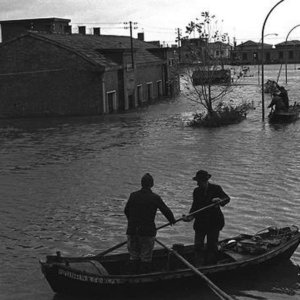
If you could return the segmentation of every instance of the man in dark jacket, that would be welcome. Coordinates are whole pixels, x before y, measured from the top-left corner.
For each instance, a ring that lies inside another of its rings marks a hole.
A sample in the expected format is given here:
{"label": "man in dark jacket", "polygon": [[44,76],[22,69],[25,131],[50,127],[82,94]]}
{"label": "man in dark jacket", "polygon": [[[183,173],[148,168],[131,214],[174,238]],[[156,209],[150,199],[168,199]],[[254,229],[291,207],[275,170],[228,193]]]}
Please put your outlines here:
{"label": "man in dark jacket", "polygon": [[287,111],[289,108],[289,99],[287,90],[282,86],[280,86],[279,89],[280,92],[278,96],[282,98],[283,102],[285,105],[285,110]]}
{"label": "man in dark jacket", "polygon": [[131,194],[128,201],[126,204],[124,211],[128,221],[127,232],[126,230],[127,238],[127,244],[130,257],[132,272],[138,272],[139,260],[141,263],[141,272],[147,272],[150,268],[156,233],[155,218],[157,210],[158,208],[168,220],[172,224],[176,222],[172,211],[168,208],[159,195],[152,192],[151,188],[153,187],[154,183],[153,177],[148,173],[146,173],[141,180],[142,189]]}
{"label": "man in dark jacket", "polygon": [[[217,246],[219,235],[219,233],[225,225],[224,217],[219,205],[217,205],[193,216],[188,217],[184,217],[184,221],[190,221],[195,219],[194,224],[195,238],[194,242],[195,246],[196,263],[215,263],[218,249]],[[223,206],[229,202],[230,198],[219,185],[209,183],[208,181],[211,176],[207,171],[199,170],[193,180],[197,181],[198,187],[193,190],[193,202],[189,213],[191,213],[214,203],[222,201],[221,206]],[[205,236],[207,239],[207,244],[206,251],[204,251],[204,244]]]}

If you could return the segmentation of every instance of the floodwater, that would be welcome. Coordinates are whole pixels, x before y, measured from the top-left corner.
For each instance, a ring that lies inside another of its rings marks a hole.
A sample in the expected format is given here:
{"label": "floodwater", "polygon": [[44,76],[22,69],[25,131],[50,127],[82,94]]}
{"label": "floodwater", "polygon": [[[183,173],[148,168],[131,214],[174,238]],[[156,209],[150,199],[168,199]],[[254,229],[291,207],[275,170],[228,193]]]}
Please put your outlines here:
{"label": "floodwater", "polygon": [[[211,181],[220,184],[231,197],[231,201],[223,210],[227,222],[220,237],[228,237],[242,233],[254,233],[269,226],[280,226],[299,225],[300,203],[300,141],[300,119],[296,123],[275,126],[261,120],[261,98],[257,75],[257,67],[251,66],[249,72],[255,76],[242,79],[241,83],[251,83],[239,86],[228,97],[233,100],[252,101],[256,109],[250,111],[246,120],[239,124],[213,129],[198,128],[194,129],[186,126],[186,121],[197,108],[183,96],[129,113],[102,117],[0,120],[0,188],[1,192],[0,211],[0,299],[26,300],[57,300],[76,299],[54,295],[40,271],[39,260],[59,250],[65,255],[80,255],[95,254],[125,240],[126,220],[122,210],[130,192],[139,189],[141,176],[146,172],[153,174],[155,181],[154,191],[161,195],[178,218],[190,209],[192,192],[195,186],[192,178],[198,169],[207,169],[212,175]],[[300,247],[290,261],[245,278],[217,281],[218,286],[237,299],[300,299]],[[169,245],[176,243],[193,243],[192,223],[179,223],[174,226],[159,231],[158,237]],[[187,291],[183,288],[179,292],[155,295],[155,299],[218,299],[208,288],[201,286],[194,290]],[[297,101],[299,93],[300,70],[295,65],[289,65],[288,89],[291,101]],[[265,79],[276,79],[280,66],[266,66]],[[156,217],[158,226],[167,221],[160,214]],[[270,100],[270,95],[265,95],[266,107]]]}

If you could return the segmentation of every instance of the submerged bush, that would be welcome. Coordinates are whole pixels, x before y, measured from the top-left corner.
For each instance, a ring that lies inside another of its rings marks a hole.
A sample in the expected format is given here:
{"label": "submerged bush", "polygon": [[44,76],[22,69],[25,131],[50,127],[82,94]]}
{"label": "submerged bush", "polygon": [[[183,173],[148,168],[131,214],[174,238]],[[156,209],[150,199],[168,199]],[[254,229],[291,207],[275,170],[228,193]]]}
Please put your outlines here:
{"label": "submerged bush", "polygon": [[246,118],[248,111],[252,108],[250,104],[246,104],[246,103],[236,106],[229,105],[225,105],[221,102],[211,114],[205,113],[196,113],[193,118],[188,125],[194,127],[218,127],[226,125],[235,124],[240,122]]}

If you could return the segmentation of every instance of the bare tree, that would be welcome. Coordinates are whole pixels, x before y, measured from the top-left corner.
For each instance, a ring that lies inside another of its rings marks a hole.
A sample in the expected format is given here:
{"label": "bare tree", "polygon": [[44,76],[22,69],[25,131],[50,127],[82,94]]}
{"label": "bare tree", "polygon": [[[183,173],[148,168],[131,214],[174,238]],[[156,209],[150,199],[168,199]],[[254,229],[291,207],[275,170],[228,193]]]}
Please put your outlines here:
{"label": "bare tree", "polygon": [[[183,81],[185,94],[190,100],[200,104],[206,110],[208,117],[213,117],[217,109],[221,107],[216,105],[226,94],[232,90],[232,86],[230,69],[224,69],[225,60],[229,58],[224,54],[229,47],[228,38],[228,34],[220,32],[217,27],[218,26],[215,15],[212,15],[208,12],[201,12],[201,18],[190,22],[186,27],[186,33],[189,35],[182,40],[182,58],[184,66],[184,74]],[[190,38],[192,33],[194,38]],[[195,38],[196,33],[199,37]]]}

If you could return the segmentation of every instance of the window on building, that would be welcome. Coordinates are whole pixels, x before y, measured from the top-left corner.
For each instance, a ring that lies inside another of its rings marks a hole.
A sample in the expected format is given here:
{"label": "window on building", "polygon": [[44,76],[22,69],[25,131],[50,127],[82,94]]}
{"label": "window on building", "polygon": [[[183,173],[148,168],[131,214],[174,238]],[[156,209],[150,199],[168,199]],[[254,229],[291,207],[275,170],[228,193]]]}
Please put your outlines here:
{"label": "window on building", "polygon": [[132,72],[133,71],[133,67],[132,63],[127,63],[126,66],[126,71],[128,72]]}
{"label": "window on building", "polygon": [[107,97],[106,95],[106,112],[111,113],[117,109],[116,104],[116,91],[110,91],[106,93]]}
{"label": "window on building", "polygon": [[279,51],[279,59],[283,59],[283,52],[281,51]]}
{"label": "window on building", "polygon": [[293,59],[294,57],[294,52],[293,51],[289,51],[289,59]]}
{"label": "window on building", "polygon": [[266,61],[270,61],[271,57],[270,52],[266,52],[266,57],[265,55]]}
{"label": "window on building", "polygon": [[142,89],[142,85],[138,85],[137,88],[137,99],[138,105],[141,105],[143,101]]}
{"label": "window on building", "polygon": [[150,83],[151,82],[147,83],[147,101],[150,102],[152,101],[153,97],[153,84],[152,82]]}
{"label": "window on building", "polygon": [[162,97],[162,81],[160,80],[158,81],[157,82],[157,94],[158,98]]}
{"label": "window on building", "polygon": [[247,53],[242,53],[242,60],[247,61],[245,60],[249,60],[248,59]]}
{"label": "window on building", "polygon": [[129,109],[131,109],[135,107],[135,98],[133,94],[129,95],[128,96],[128,103]]}

